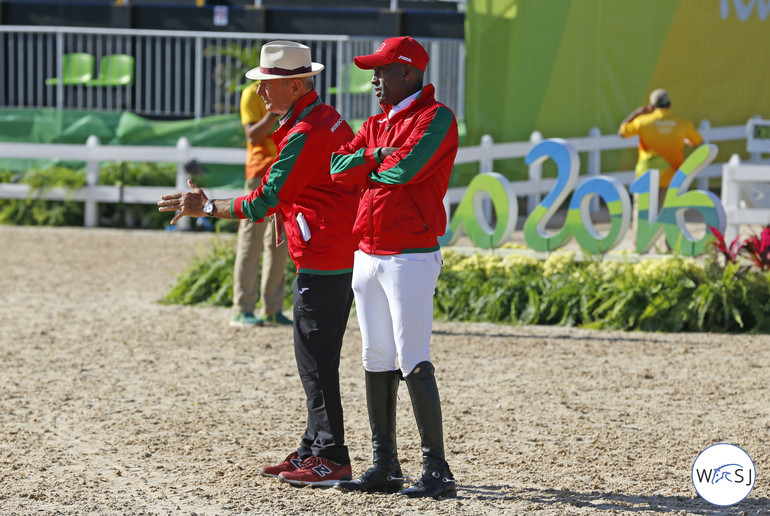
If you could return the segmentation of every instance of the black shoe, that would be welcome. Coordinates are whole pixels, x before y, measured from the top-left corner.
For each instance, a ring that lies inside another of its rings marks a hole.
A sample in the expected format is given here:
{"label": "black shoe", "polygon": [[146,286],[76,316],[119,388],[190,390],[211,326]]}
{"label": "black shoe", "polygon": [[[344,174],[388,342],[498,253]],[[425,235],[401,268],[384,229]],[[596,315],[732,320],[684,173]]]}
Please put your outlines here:
{"label": "black shoe", "polygon": [[395,493],[402,489],[404,480],[400,466],[397,461],[394,465],[380,464],[376,463],[368,469],[357,479],[350,481],[343,481],[336,483],[334,487],[339,490],[345,491],[374,492]]}
{"label": "black shoe", "polygon": [[420,479],[410,487],[402,490],[397,493],[400,496],[405,496],[411,498],[433,498],[438,500],[450,498],[455,498],[457,495],[456,482],[451,472],[447,467],[442,471],[424,471]]}

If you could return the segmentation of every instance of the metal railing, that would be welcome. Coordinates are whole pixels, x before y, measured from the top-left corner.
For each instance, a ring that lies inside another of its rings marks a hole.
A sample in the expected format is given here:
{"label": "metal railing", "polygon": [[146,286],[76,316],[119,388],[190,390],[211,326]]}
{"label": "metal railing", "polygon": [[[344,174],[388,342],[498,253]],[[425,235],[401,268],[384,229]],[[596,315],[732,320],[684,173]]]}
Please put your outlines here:
{"label": "metal railing", "polygon": [[[324,102],[334,106],[349,120],[367,118],[378,110],[373,94],[353,94],[348,91],[344,65],[353,61],[353,56],[374,52],[383,39],[325,35],[174,31],[21,26],[0,26],[0,107],[43,107],[129,111],[145,116],[171,118],[200,118],[205,116],[237,112],[241,91],[217,80],[218,73],[235,69],[243,84],[247,81],[242,75],[249,67],[233,53],[215,49],[236,49],[256,48],[270,40],[288,39],[309,45],[314,61],[323,63],[327,68],[317,77],[316,86]],[[465,49],[463,40],[425,38],[420,40],[431,56],[425,77],[436,86],[437,98],[453,109],[459,119],[464,117],[464,77]],[[135,59],[133,84],[120,86],[57,85],[45,85],[46,78],[61,77],[62,55],[85,52],[94,56],[97,67],[102,56],[113,54],[129,54]],[[338,87],[339,94],[331,94],[332,87]]]}

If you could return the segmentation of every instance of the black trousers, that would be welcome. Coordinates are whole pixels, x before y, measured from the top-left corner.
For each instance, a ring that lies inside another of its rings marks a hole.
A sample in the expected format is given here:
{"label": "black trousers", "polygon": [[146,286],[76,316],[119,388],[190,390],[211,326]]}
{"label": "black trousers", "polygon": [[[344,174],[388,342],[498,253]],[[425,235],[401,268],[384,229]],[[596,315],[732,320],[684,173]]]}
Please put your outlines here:
{"label": "black trousers", "polygon": [[295,355],[299,373],[306,395],[308,415],[306,429],[297,452],[302,459],[312,455],[323,457],[340,464],[350,464],[348,450],[344,440],[343,414],[339,383],[339,368],[341,347],[353,299],[351,284],[352,276],[352,272],[338,275],[322,275],[299,273],[295,280],[293,290],[294,341]]}

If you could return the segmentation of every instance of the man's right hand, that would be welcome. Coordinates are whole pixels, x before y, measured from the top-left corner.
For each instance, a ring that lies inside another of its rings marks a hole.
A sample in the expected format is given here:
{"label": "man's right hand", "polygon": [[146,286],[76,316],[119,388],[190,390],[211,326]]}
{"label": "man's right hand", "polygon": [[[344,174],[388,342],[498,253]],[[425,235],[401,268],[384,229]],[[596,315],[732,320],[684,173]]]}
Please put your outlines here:
{"label": "man's right hand", "polygon": [[203,208],[208,199],[202,189],[193,183],[192,180],[188,180],[189,192],[185,192],[163,195],[158,203],[158,210],[162,212],[180,210],[169,224],[174,225],[182,216],[201,217],[208,216],[203,212]]}

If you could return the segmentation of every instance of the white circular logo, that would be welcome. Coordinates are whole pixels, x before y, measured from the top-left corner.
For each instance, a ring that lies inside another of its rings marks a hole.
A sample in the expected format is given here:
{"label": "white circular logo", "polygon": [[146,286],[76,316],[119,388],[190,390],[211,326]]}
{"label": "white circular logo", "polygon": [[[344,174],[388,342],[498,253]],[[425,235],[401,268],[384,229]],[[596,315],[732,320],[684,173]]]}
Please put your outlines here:
{"label": "white circular logo", "polygon": [[711,446],[702,451],[693,464],[692,473],[693,485],[700,496],[707,501],[715,505],[724,506],[734,505],[744,499],[752,491],[756,478],[756,472],[752,459],[742,448],[726,443],[719,443]]}

